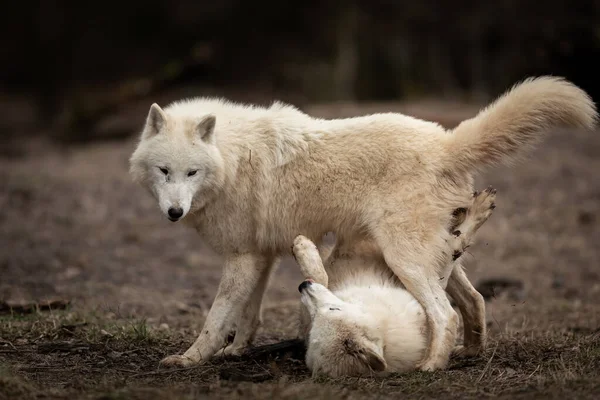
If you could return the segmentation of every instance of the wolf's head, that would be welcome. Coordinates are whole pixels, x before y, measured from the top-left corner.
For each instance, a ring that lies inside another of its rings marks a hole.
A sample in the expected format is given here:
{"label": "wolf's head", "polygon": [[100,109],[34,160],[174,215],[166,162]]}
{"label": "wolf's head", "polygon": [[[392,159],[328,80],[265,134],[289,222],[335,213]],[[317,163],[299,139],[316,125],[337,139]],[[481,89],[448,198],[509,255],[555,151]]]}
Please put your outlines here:
{"label": "wolf's head", "polygon": [[223,160],[216,145],[215,134],[216,117],[212,114],[196,117],[186,117],[169,115],[169,109],[163,110],[156,104],[152,104],[138,145],[130,159],[130,172],[134,180],[148,189],[157,200],[161,211],[172,221],[177,221],[183,218],[190,212],[203,207],[209,197],[223,184]]}
{"label": "wolf's head", "polygon": [[383,338],[381,329],[373,316],[366,313],[357,305],[345,302],[336,296],[324,286],[307,279],[299,287],[302,303],[310,315],[311,325],[307,343],[306,362],[313,375],[324,374],[333,377],[360,375],[365,375],[386,370],[387,365],[383,355]]}

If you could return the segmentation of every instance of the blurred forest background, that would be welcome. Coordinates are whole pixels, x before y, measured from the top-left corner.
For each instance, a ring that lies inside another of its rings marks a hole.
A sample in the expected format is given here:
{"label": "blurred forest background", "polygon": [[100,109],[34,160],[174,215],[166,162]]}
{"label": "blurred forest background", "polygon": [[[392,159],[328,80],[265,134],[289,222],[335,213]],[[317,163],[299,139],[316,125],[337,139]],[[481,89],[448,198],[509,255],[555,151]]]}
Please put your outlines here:
{"label": "blurred forest background", "polygon": [[269,0],[171,1],[167,0],[80,2],[66,1],[12,2],[2,5],[0,45],[4,59],[0,64],[0,131],[5,145],[26,134],[37,133],[68,142],[126,137],[138,130],[151,100],[165,101],[192,95],[222,95],[241,101],[268,102],[276,98],[302,106],[309,103],[332,102],[398,101],[432,97],[482,103],[528,75],[550,74],[566,76],[598,99],[600,95],[600,81],[595,77],[600,69],[600,0],[548,1],[517,0],[475,1],[328,0],[282,1]]}

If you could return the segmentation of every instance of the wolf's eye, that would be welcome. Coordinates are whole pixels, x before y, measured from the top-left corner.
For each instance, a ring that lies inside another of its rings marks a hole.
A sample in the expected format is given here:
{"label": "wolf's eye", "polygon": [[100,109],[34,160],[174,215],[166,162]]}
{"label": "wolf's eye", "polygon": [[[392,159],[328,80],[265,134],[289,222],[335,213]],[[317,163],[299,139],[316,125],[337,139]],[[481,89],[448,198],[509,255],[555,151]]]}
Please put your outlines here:
{"label": "wolf's eye", "polygon": [[159,167],[160,171],[165,175],[168,175],[169,172],[167,168],[161,167]]}
{"label": "wolf's eye", "polygon": [[329,308],[330,311],[340,311],[340,308],[334,307]]}
{"label": "wolf's eye", "polygon": [[194,176],[197,172],[197,170],[192,170],[190,171],[189,171],[187,175],[190,176]]}

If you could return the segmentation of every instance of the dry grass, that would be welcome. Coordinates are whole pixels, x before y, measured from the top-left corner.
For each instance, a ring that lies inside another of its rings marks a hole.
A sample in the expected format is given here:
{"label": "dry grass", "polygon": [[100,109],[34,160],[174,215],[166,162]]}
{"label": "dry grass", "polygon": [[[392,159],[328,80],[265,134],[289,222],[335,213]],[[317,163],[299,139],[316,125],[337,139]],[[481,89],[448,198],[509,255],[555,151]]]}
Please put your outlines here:
{"label": "dry grass", "polygon": [[345,379],[311,378],[302,361],[285,357],[267,360],[217,360],[207,365],[172,370],[158,368],[158,361],[164,356],[185,347],[181,335],[150,327],[143,321],[113,319],[98,315],[83,315],[68,311],[23,316],[5,316],[0,319],[0,335],[3,339],[0,355],[4,365],[0,371],[0,395],[6,398],[34,398],[38,397],[67,398],[84,395],[94,398],[194,398],[209,394],[218,398],[232,396],[264,398],[278,397],[283,398],[376,398],[382,396],[404,396],[412,398],[461,398],[546,396],[556,398],[568,395],[578,398],[591,398],[600,391],[600,331],[557,333],[551,331],[496,335],[490,341],[487,352],[479,358],[453,359],[448,370],[431,373],[416,372],[382,378],[369,377]]}
{"label": "dry grass", "polygon": [[[129,182],[126,163],[134,141],[64,149],[33,142],[27,157],[0,160],[0,304],[30,304],[58,298],[69,301],[66,309],[21,308],[25,315],[0,306],[0,399],[29,398],[61,399],[282,398],[290,399],[369,398],[600,398],[600,270],[600,180],[600,136],[576,132],[553,134],[536,154],[519,168],[494,170],[477,180],[479,188],[490,184],[498,189],[498,209],[478,234],[478,242],[468,253],[468,274],[474,282],[498,278],[519,283],[515,289],[499,293],[487,304],[490,337],[488,349],[482,357],[452,360],[449,370],[432,373],[417,372],[390,377],[335,380],[311,377],[302,361],[287,356],[276,360],[219,360],[193,369],[161,370],[157,362],[168,354],[181,352],[193,341],[205,318],[219,281],[221,259],[201,244],[193,232],[164,220],[150,196]],[[295,263],[287,258],[272,281],[265,303],[264,324],[257,336],[258,344],[275,342],[294,337],[298,302],[297,285],[301,278]],[[464,117],[458,108],[450,107],[439,118],[451,126],[452,115]],[[320,108],[320,114],[352,113],[358,110]]]}

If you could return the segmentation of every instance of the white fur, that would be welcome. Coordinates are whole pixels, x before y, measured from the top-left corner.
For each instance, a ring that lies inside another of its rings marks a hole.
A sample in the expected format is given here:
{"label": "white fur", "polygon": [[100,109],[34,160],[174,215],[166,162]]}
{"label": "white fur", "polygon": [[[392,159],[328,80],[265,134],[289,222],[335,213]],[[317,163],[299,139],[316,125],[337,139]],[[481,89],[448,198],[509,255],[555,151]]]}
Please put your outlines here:
{"label": "white fur", "polygon": [[417,300],[400,285],[384,264],[388,272],[383,271],[378,263],[365,264],[357,263],[353,273],[344,276],[342,285],[333,288],[331,293],[325,286],[315,282],[302,291],[302,302],[310,315],[311,328],[308,336],[306,362],[313,375],[322,374],[337,377],[369,374],[374,371],[379,372],[404,372],[414,369],[425,354],[427,343],[426,320],[424,310]]}
{"label": "white fur", "polygon": [[[374,373],[385,374],[393,372],[404,372],[414,369],[425,353],[427,345],[427,324],[423,308],[389,269],[376,245],[369,241],[347,244],[336,243],[329,253],[324,266],[318,250],[313,242],[300,235],[294,241],[293,252],[307,281],[300,285],[302,305],[300,327],[300,336],[305,339],[307,346],[306,362],[313,375],[323,374],[334,377],[363,375]],[[450,227],[456,240],[448,240],[448,252],[459,257],[472,242],[476,232],[489,217],[495,207],[496,191],[490,187],[474,196],[473,203]],[[459,281],[457,285],[449,285],[449,294],[460,299],[457,303],[463,315],[465,331],[465,345],[467,349],[474,344],[476,348],[480,343],[467,333],[479,334],[479,340],[485,339],[485,316],[481,309],[483,299],[469,294],[475,291],[470,284],[464,285]],[[457,260],[448,260],[454,270],[463,272]]]}
{"label": "white fur", "polygon": [[[449,347],[453,346],[457,317],[443,293],[452,272],[442,251],[449,236],[447,229],[449,212],[468,203],[472,190],[472,174],[477,168],[513,158],[521,148],[528,146],[553,126],[592,127],[596,117],[594,104],[584,91],[561,79],[545,77],[526,81],[476,117],[449,131],[434,123],[392,113],[336,120],[315,119],[290,106],[277,103],[268,108],[239,105],[216,99],[201,98],[175,103],[162,110],[157,106],[152,107],[140,142],[131,158],[131,175],[157,198],[163,212],[176,204],[186,212],[183,217],[213,249],[225,256],[223,276],[218,292],[201,334],[184,355],[166,358],[164,364],[187,365],[205,361],[217,352],[231,328],[238,327],[230,352],[238,352],[250,342],[260,320],[260,305],[272,266],[299,233],[315,241],[331,230],[344,242],[369,237],[379,246],[389,267],[424,308],[429,328],[428,351],[419,368],[430,370],[445,367]],[[171,177],[168,183],[158,168],[168,166]],[[194,178],[186,175],[192,168],[198,171]]]}

